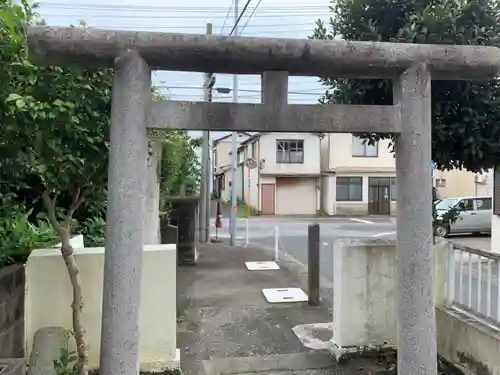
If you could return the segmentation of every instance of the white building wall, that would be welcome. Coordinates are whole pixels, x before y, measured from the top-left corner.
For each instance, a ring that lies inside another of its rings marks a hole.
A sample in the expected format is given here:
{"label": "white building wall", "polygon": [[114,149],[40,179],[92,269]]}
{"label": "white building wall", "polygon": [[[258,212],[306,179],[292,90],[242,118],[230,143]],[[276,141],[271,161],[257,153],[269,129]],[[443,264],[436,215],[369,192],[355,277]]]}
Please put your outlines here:
{"label": "white building wall", "polygon": [[[289,175],[310,174],[314,174],[319,175],[320,171],[320,138],[318,135],[309,133],[270,133],[264,134],[260,137],[260,146],[261,160],[264,160],[261,174]],[[304,163],[298,164],[286,164],[276,163],[276,141],[281,139],[292,140],[304,140]]]}

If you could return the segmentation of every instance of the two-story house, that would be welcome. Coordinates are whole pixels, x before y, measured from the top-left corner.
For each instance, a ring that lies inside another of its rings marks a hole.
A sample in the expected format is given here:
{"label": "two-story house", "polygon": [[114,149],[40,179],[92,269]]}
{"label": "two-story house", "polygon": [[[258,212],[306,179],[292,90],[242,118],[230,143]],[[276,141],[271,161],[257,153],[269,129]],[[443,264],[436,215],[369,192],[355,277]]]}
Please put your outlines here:
{"label": "two-story house", "polygon": [[362,139],[351,134],[342,134],[333,133],[325,135],[321,142],[321,208],[324,213],[331,215],[388,214],[395,212],[396,188],[396,176],[395,159],[389,148],[390,140],[381,140],[373,144],[369,144]]}
{"label": "two-story house", "polygon": [[274,133],[257,133],[242,142],[238,150],[238,167],[236,177],[237,197],[264,215],[315,215],[320,208],[320,143],[322,134],[314,133]]}
{"label": "two-story house", "polygon": [[[229,201],[230,199],[231,184],[232,148],[232,139],[231,132],[213,141],[212,146],[212,158],[214,182],[214,191],[218,191],[221,195],[220,198],[225,201]],[[252,135],[245,132],[237,133],[238,137],[238,145]]]}

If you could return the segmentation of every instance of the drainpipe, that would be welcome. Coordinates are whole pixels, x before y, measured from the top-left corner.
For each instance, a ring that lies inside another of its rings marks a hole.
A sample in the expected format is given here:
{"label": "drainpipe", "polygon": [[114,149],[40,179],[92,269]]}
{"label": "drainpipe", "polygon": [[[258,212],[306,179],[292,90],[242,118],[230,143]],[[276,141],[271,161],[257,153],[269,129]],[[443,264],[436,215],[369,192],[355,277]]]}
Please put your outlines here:
{"label": "drainpipe", "polygon": [[258,193],[257,198],[257,210],[259,214],[261,211],[261,192],[260,173],[260,166],[261,154],[260,143],[260,139],[257,139],[257,188],[258,186],[257,193]]}

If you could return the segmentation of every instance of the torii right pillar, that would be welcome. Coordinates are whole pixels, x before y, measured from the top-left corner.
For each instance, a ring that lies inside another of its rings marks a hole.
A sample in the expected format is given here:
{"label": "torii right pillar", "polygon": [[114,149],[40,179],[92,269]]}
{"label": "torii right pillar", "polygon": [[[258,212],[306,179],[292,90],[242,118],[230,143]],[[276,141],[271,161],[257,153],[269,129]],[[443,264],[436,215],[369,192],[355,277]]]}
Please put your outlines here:
{"label": "torii right pillar", "polygon": [[415,63],[400,76],[393,80],[393,88],[394,104],[400,104],[402,128],[395,142],[397,182],[398,186],[397,193],[398,212],[397,217],[397,267],[398,281],[397,298],[398,320],[398,374],[407,375],[413,374],[432,375],[437,374],[437,357],[433,267],[431,253],[432,231],[431,142],[431,75],[428,65],[424,63]]}

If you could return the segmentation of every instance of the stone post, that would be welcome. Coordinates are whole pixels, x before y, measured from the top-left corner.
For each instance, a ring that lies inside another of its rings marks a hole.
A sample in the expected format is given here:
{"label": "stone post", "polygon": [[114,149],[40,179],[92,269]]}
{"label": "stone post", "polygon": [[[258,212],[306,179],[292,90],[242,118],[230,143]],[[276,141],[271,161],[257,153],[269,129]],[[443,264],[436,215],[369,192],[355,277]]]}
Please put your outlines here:
{"label": "stone post", "polygon": [[107,225],[104,270],[100,367],[100,375],[137,375],[139,370],[139,313],[141,288],[144,224],[144,210],[146,187],[147,151],[146,111],[151,97],[151,72],[146,62],[135,51],[127,51],[115,60],[115,77],[113,85],[110,136],[110,149],[108,179]]}
{"label": "stone post", "polygon": [[402,127],[400,135],[396,136],[395,148],[396,156],[398,217],[397,218],[397,259],[398,285],[396,306],[398,310],[398,375],[435,375],[437,371],[436,329],[434,291],[434,272],[431,256],[432,230],[431,152],[431,78],[428,66],[424,63],[415,63],[398,78],[394,80],[394,103],[401,106]]}
{"label": "stone post", "polygon": [[144,234],[144,244],[160,244],[160,220],[159,215],[160,191],[159,170],[161,154],[161,142],[154,140],[150,140],[149,154],[148,156],[146,185],[146,201],[145,206],[146,212]]}

